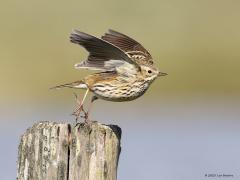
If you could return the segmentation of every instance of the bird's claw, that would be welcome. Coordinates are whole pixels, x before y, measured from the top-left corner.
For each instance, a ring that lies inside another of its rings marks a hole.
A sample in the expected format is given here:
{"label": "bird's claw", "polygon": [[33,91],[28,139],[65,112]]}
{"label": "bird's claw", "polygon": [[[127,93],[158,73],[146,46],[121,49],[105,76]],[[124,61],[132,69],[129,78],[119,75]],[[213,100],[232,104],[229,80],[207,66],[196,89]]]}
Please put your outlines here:
{"label": "bird's claw", "polygon": [[[78,121],[80,117],[83,118],[84,118],[84,122],[87,123],[91,122],[90,121],[89,117],[89,113],[84,110],[83,105],[80,106],[71,114],[75,116],[75,118],[76,124],[80,122]],[[80,113],[83,112],[83,114]]]}
{"label": "bird's claw", "polygon": [[[87,123],[91,122],[90,121],[89,116],[89,110],[87,111],[84,110],[83,105],[83,101],[85,100],[83,100],[80,102],[77,94],[75,92],[74,95],[77,103],[77,107],[72,114],[73,115],[75,116],[76,124],[77,124],[80,122],[78,121],[79,117],[84,118],[84,122]],[[81,112],[83,112],[83,115],[81,115]]]}

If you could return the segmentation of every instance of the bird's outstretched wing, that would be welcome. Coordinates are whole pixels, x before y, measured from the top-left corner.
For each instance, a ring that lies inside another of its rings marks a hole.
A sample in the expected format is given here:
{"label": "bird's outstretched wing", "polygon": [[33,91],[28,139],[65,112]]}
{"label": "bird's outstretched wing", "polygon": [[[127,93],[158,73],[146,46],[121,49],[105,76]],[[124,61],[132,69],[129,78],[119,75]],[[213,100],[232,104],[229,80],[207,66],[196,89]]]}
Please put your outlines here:
{"label": "bird's outstretched wing", "polygon": [[82,68],[94,70],[111,71],[115,71],[117,67],[124,66],[122,65],[130,66],[137,69],[140,69],[139,65],[128,56],[124,51],[112,44],[102,39],[100,39],[91,35],[81,32],[77,30],[75,30],[71,33],[70,37],[70,41],[73,43],[78,44],[84,47],[89,53],[88,59],[82,62],[75,65],[75,68],[79,69]]}
{"label": "bird's outstretched wing", "polygon": [[102,35],[102,39],[118,47],[122,50],[133,60],[138,64],[141,65],[141,64],[146,65],[152,65],[153,63],[152,57],[151,56],[149,52],[139,43],[133,39],[129,37],[128,36],[118,32],[110,29],[103,37]]}

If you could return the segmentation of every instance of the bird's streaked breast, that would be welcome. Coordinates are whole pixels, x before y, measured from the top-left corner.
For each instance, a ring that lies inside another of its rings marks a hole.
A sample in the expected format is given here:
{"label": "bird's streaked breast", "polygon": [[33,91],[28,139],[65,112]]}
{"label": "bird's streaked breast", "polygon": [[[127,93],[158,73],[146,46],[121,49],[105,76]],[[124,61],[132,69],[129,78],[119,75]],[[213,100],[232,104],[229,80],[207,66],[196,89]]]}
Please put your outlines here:
{"label": "bird's streaked breast", "polygon": [[148,88],[148,83],[146,83],[143,81],[133,81],[135,82],[121,84],[123,83],[115,84],[110,84],[108,83],[104,84],[98,83],[93,86],[91,90],[92,92],[100,98],[111,101],[130,101],[135,99],[144,94],[145,92]]}

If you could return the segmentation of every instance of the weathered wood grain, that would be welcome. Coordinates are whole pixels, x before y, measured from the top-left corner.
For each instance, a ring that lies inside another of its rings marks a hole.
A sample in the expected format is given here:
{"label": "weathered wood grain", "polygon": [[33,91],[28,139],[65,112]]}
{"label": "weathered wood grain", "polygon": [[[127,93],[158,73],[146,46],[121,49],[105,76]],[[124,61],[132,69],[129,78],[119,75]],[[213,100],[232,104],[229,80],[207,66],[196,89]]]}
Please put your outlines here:
{"label": "weathered wood grain", "polygon": [[120,146],[121,130],[118,126],[110,125],[105,125],[95,122],[87,124],[83,123],[73,126],[66,123],[44,122],[40,122],[27,130],[25,134],[21,138],[18,155],[18,167],[17,180],[41,180],[45,179],[68,180],[116,180],[117,174],[117,167],[120,151]]}
{"label": "weathered wood grain", "polygon": [[69,175],[70,179],[79,180],[77,179],[90,180],[115,180],[117,175],[117,168],[118,160],[120,152],[120,141],[121,131],[119,127],[115,126],[110,126],[102,125],[98,123],[93,123],[89,124],[80,124],[74,128],[72,134],[71,138],[70,151],[70,166]]}

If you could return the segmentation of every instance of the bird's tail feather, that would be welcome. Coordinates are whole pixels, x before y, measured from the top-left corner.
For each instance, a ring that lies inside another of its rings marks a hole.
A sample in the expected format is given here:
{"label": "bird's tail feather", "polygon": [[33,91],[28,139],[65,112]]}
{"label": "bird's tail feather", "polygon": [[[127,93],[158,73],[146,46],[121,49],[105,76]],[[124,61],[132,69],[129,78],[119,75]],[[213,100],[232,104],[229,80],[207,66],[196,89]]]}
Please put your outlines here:
{"label": "bird's tail feather", "polygon": [[60,89],[66,87],[70,88],[85,89],[87,88],[87,85],[82,81],[75,81],[77,82],[67,83],[65,84],[52,87],[49,89]]}

